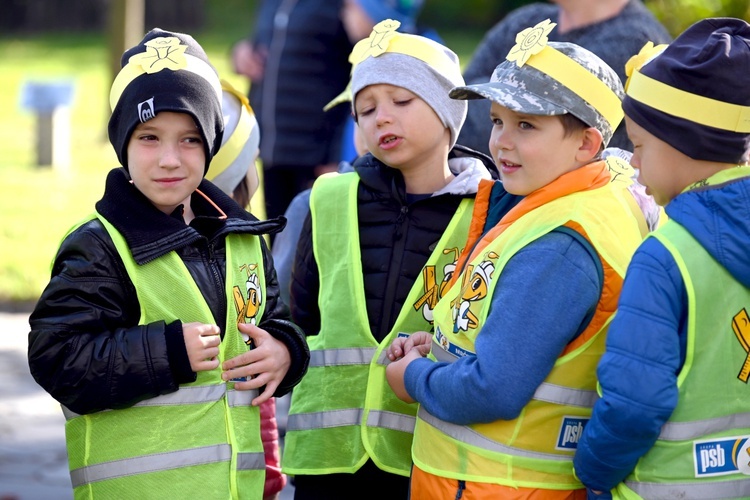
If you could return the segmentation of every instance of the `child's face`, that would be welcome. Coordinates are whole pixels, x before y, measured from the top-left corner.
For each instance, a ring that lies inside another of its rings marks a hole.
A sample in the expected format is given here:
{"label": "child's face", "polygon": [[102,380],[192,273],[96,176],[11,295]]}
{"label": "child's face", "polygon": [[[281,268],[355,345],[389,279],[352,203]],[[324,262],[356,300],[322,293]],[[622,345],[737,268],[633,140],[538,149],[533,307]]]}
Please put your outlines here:
{"label": "child's face", "polygon": [[356,94],[354,107],[357,118],[359,130],[366,149],[382,162],[394,168],[402,170],[424,167],[442,168],[446,160],[450,141],[450,132],[443,124],[433,109],[423,100],[405,88],[384,84],[377,84],[366,87]]}
{"label": "child's face", "polygon": [[151,119],[138,125],[130,137],[127,150],[128,169],[134,184],[158,209],[167,214],[171,214],[178,205],[183,204],[189,208],[190,197],[202,180],[205,168],[205,155],[201,136],[192,117],[186,113],[161,112]]}
{"label": "child's face", "polygon": [[676,196],[694,180],[684,177],[690,171],[685,166],[691,159],[650,133],[626,116],[625,121],[628,135],[634,146],[631,164],[639,170],[638,178],[639,182],[647,187],[647,193],[652,195],[658,204],[664,206]]}
{"label": "child's face", "polygon": [[559,117],[522,114],[511,110],[493,102],[490,113],[493,124],[489,147],[494,160],[499,169],[504,187],[509,193],[525,196],[545,186],[564,174],[586,164],[577,158],[583,139],[583,131],[575,131],[567,136]]}

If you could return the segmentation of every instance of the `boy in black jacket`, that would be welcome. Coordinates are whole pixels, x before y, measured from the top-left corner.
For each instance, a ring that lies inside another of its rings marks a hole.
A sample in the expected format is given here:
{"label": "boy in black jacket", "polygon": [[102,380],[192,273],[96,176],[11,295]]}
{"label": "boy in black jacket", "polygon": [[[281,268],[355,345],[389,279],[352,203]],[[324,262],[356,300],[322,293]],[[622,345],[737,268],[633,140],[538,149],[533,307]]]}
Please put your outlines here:
{"label": "boy in black jacket", "polygon": [[287,393],[304,375],[309,357],[305,340],[278,298],[276,275],[262,236],[282,229],[283,221],[258,221],[203,177],[220,146],[223,130],[220,81],[199,44],[191,36],[154,29],[122,56],[122,69],[112,85],[109,137],[123,167],[111,171],[95,213],[77,226],[64,238],[52,268],[52,277],[30,318],[29,362],[32,375],[64,408],[71,477],[76,496],[147,497],[154,494],[212,498],[261,497],[265,477],[258,405],[272,396]]}

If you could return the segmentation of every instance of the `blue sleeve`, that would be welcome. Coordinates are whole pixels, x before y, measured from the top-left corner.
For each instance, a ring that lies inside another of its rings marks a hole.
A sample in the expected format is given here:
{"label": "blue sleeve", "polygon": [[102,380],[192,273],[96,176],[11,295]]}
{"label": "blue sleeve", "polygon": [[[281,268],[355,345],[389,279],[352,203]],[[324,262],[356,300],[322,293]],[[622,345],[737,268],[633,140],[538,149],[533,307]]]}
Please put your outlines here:
{"label": "blue sleeve", "polygon": [[596,262],[580,242],[568,234],[553,232],[528,245],[511,258],[498,278],[489,314],[476,340],[476,355],[468,356],[451,363],[437,363],[426,358],[416,360],[409,365],[405,373],[405,383],[408,393],[435,417],[460,425],[515,419],[530,400],[537,388],[549,373],[562,350],[582,329],[582,325],[598,302],[601,286]]}
{"label": "blue sleeve", "polygon": [[677,378],[682,365],[685,340],[685,290],[679,270],[671,255],[659,241],[649,237],[635,253],[627,271],[616,314],[609,329],[606,348],[597,370],[603,396],[595,405],[592,417],[582,435],[574,460],[575,473],[587,487],[597,490],[611,490],[634,469],[636,463],[654,444],[664,423],[668,420],[677,404],[678,397]]}

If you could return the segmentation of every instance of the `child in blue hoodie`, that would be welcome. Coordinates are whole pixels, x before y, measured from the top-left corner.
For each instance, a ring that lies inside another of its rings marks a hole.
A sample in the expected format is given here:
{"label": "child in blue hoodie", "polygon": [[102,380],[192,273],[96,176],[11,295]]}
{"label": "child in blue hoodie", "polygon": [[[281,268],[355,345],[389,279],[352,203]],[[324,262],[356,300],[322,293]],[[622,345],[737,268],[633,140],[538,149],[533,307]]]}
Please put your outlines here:
{"label": "child in blue hoodie", "polygon": [[594,495],[605,498],[750,498],[750,353],[750,260],[747,255],[750,238],[750,172],[746,151],[750,130],[750,88],[747,84],[747,69],[750,65],[750,24],[738,19],[701,19],[661,52],[648,45],[629,66],[648,61],[630,75],[623,105],[628,134],[634,145],[633,165],[640,169],[640,180],[666,209],[669,221],[641,244],[628,267],[616,315],[610,327],[605,353],[597,368],[602,397],[594,406],[592,418],[585,428],[574,459],[575,473]]}

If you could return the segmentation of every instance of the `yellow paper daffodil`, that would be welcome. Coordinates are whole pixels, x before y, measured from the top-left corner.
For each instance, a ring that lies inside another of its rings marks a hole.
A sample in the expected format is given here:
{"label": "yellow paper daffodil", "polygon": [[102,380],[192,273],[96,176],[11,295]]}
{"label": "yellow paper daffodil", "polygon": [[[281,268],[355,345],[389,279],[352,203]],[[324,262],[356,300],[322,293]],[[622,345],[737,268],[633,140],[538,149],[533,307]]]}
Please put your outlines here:
{"label": "yellow paper daffodil", "polygon": [[397,34],[396,30],[400,27],[401,23],[395,20],[388,19],[378,23],[374,26],[370,35],[356,44],[351,53],[348,61],[354,66],[358,64],[368,57],[376,57],[386,52],[388,48],[391,38]]}
{"label": "yellow paper daffodil", "polygon": [[627,91],[631,76],[635,70],[639,70],[644,65],[660,54],[667,46],[667,44],[654,45],[650,40],[641,49],[638,54],[631,57],[627,62],[625,68],[627,79],[624,88]]}
{"label": "yellow paper daffodil", "polygon": [[129,59],[129,63],[140,65],[147,74],[155,73],[165,69],[177,70],[184,69],[187,65],[185,54],[187,47],[186,45],[182,45],[177,37],[159,37],[145,43],[147,50],[144,52],[136,54]]}
{"label": "yellow paper daffodil", "polygon": [[557,24],[551,22],[548,18],[533,27],[527,28],[516,35],[516,45],[511,49],[506,57],[507,61],[516,62],[518,67],[522,67],[530,57],[542,51],[548,43],[548,35]]}

